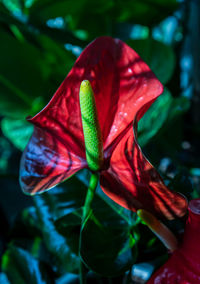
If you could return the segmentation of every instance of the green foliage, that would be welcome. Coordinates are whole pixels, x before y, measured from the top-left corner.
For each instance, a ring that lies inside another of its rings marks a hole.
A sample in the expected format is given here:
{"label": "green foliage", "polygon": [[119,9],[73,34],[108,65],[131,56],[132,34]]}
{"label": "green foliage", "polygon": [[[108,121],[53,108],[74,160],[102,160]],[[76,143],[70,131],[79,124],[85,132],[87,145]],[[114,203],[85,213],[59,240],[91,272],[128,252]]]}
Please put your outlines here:
{"label": "green foliage", "polygon": [[3,137],[0,137],[0,171],[1,173],[5,173],[7,171],[8,165],[8,161],[11,155],[11,146],[9,142]]}
{"label": "green foliage", "polygon": [[[87,37],[90,41],[94,37],[102,35],[109,34],[116,29],[116,24],[123,22],[133,22],[137,24],[147,25],[151,26],[159,22],[168,15],[172,13],[177,7],[177,3],[175,0],[165,1],[158,0],[141,2],[142,1],[134,1],[128,0],[124,1],[120,0],[117,1],[109,0],[94,1],[90,0],[80,0],[77,6],[76,2],[68,1],[60,1],[45,0],[41,1],[35,1],[30,10],[29,9],[31,23],[37,23],[37,25],[43,25],[50,19],[54,19],[58,17],[63,17],[64,21],[64,28],[68,27],[68,29],[73,31],[82,30],[87,31]],[[104,16],[102,18],[102,12]]]}
{"label": "green foliage", "polygon": [[44,241],[45,244],[48,250],[54,257],[57,264],[57,268],[60,273],[62,273],[78,271],[79,265],[79,259],[77,255],[71,251],[68,242],[68,240],[66,239],[61,235],[59,233],[56,229],[55,225],[53,221],[51,212],[49,204],[44,201],[43,197],[38,196],[36,197],[35,198],[35,204],[38,217],[40,223],[40,227]]}
{"label": "green foliage", "polygon": [[0,32],[2,43],[0,47],[0,57],[1,61],[0,72],[0,101],[1,99],[0,110],[1,114],[16,118],[24,118],[28,115],[33,115],[39,111],[45,104],[56,89],[57,85],[57,81],[62,81],[74,62],[75,57],[71,52],[64,50],[65,49],[47,37],[40,35],[36,39],[33,33],[31,40],[34,40],[34,44],[26,41],[24,37],[16,27],[21,36],[20,39],[14,35],[6,33],[1,29]]}
{"label": "green foliage", "polygon": [[22,151],[24,150],[30,138],[33,131],[33,126],[29,123],[23,120],[16,120],[9,118],[5,118],[1,121],[1,125],[2,131],[5,137],[7,137],[13,143],[15,147]]}
{"label": "green foliage", "polygon": [[127,1],[120,0],[119,2],[118,0],[117,10],[117,14],[119,21],[130,21],[138,24],[151,26],[157,23],[158,23],[164,18],[170,14],[176,9],[178,5],[176,0],[169,0],[171,1],[163,0],[165,1],[159,0],[153,0],[155,1],[148,0],[144,1],[136,0],[137,1],[125,0]]}
{"label": "green foliage", "polygon": [[166,45],[163,43],[155,40],[151,38],[146,38],[148,39],[138,40],[130,40],[127,42],[142,58],[150,67],[151,69],[162,83],[165,84],[170,80],[173,74],[175,66],[175,55],[171,46]]}
{"label": "green foliage", "polygon": [[[7,114],[8,110],[10,115],[27,115],[27,111],[29,111],[32,107],[32,103],[35,97],[35,93],[38,97],[43,94],[44,90],[43,88],[46,75],[42,67],[43,65],[43,61],[40,52],[35,48],[31,45],[25,42],[21,42],[4,32],[0,30],[0,35],[2,42],[0,49],[0,58],[1,62],[0,77],[1,86],[0,90],[1,108],[0,110],[2,114]],[[34,84],[34,82],[38,82],[38,84]],[[31,76],[27,76],[28,73]],[[15,109],[17,112],[16,114]]]}
{"label": "green foliage", "polygon": [[141,146],[145,146],[150,140],[153,137],[162,129],[167,126],[173,121],[174,121],[189,109],[190,103],[188,99],[183,97],[179,98],[173,98],[169,90],[165,88],[164,93],[154,102],[150,108],[144,115],[140,121],[138,125],[138,141]]}
{"label": "green foliage", "polygon": [[53,283],[51,280],[50,276],[45,269],[40,262],[35,259],[30,253],[20,248],[13,245],[10,245],[6,252],[3,256],[2,261],[2,271],[6,274],[8,278],[11,283],[22,284],[30,283],[33,284],[41,283],[42,284],[49,283]]}
{"label": "green foliage", "polygon": [[85,184],[79,180],[76,176],[72,176],[74,177],[69,178],[66,182],[62,183],[61,186],[55,188],[41,195],[35,197],[36,199],[41,200],[44,204],[48,204],[49,209],[50,211],[53,215],[54,220],[56,220],[61,217],[67,214],[69,214],[76,210],[81,208],[84,204],[86,192],[87,188]]}
{"label": "green foliage", "polygon": [[93,203],[93,211],[87,219],[81,232],[80,241],[80,253],[83,260],[90,269],[101,275],[108,276],[114,276],[122,274],[131,268],[136,259],[137,251],[136,242],[131,232],[131,227],[123,217],[114,211],[101,199],[96,199]]}

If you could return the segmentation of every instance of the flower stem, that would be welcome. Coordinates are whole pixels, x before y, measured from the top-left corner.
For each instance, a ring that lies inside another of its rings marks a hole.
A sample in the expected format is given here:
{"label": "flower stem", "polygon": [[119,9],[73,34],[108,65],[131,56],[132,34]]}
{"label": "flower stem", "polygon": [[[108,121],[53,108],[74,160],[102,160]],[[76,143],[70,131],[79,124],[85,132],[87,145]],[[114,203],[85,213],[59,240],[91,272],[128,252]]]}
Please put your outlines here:
{"label": "flower stem", "polygon": [[93,173],[91,176],[88,189],[86,196],[86,197],[83,209],[82,226],[83,227],[85,221],[89,214],[91,210],[91,204],[94,197],[95,192],[99,179],[99,177],[97,173]]}
{"label": "flower stem", "polygon": [[79,271],[80,277],[80,284],[86,284],[86,273],[85,269],[86,269],[84,264],[82,260],[80,258],[80,267]]}
{"label": "flower stem", "polygon": [[[97,173],[93,173],[91,176],[88,189],[87,192],[85,201],[83,209],[82,221],[81,226],[81,230],[80,235],[81,233],[84,227],[84,225],[86,221],[89,216],[92,209],[91,208],[92,201],[94,197],[95,191],[98,184],[99,179],[99,175]],[[86,275],[85,266],[80,256],[80,284],[85,284],[86,282]],[[80,236],[79,245],[79,254],[80,254],[81,240],[81,236]]]}

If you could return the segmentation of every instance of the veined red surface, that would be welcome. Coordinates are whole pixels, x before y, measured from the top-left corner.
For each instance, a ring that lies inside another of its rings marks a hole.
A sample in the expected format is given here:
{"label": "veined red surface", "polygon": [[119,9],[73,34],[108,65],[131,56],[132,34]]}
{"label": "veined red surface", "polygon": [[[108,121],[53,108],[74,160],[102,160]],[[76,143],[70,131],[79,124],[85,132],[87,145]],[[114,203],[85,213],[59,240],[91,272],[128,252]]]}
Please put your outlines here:
{"label": "veined red surface", "polygon": [[168,189],[155,169],[144,156],[136,140],[136,133],[137,123],[155,100],[163,91],[162,85],[138,54],[121,40],[108,37],[100,37],[87,46],[75,63],[72,69],[46,107],[29,121],[35,125],[34,132],[22,156],[20,171],[20,183],[24,192],[31,194],[39,193],[51,188],[60,182],[68,178],[79,170],[87,167],[79,101],[79,90],[82,80],[89,80],[94,91],[97,110],[103,141],[104,161],[100,174],[100,184],[102,189],[109,197],[122,206],[131,210],[145,209],[158,216],[170,219],[184,215],[187,207],[187,203],[184,197]]}

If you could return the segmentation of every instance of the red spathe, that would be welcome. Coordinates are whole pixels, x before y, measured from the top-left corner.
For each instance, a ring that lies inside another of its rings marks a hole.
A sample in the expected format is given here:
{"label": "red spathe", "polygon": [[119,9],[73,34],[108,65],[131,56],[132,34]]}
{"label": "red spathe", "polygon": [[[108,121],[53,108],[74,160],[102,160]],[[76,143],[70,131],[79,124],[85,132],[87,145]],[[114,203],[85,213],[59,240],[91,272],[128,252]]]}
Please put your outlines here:
{"label": "red spathe", "polygon": [[44,109],[29,121],[35,125],[34,132],[22,156],[20,172],[20,181],[22,189],[27,193],[33,194],[45,191],[71,176],[79,170],[87,167],[79,101],[79,90],[82,80],[89,80],[93,88],[103,140],[104,154],[104,164],[100,172],[100,185],[104,192],[117,203],[131,210],[145,209],[158,216],[170,219],[184,215],[187,207],[187,201],[180,195],[171,191],[164,185],[160,176],[143,155],[137,143],[135,130],[138,121],[148,109],[155,100],[163,91],[163,87],[147,65],[142,60],[136,52],[120,40],[107,37],[100,37],[88,45],[77,60],[74,66],[49,103]]}

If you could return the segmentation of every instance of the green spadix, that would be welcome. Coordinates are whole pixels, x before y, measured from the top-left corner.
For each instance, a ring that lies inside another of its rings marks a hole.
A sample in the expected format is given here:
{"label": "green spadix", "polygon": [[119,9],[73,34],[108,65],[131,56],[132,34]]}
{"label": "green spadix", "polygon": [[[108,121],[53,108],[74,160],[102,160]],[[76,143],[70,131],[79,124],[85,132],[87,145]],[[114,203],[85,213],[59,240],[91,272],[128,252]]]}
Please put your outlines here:
{"label": "green spadix", "polygon": [[86,158],[89,168],[93,171],[97,171],[101,168],[103,161],[103,145],[102,140],[101,131],[98,118],[96,106],[94,95],[90,82],[88,80],[84,80],[81,84],[80,89],[80,93],[79,93],[81,113],[83,130],[85,143],[86,154]]}

